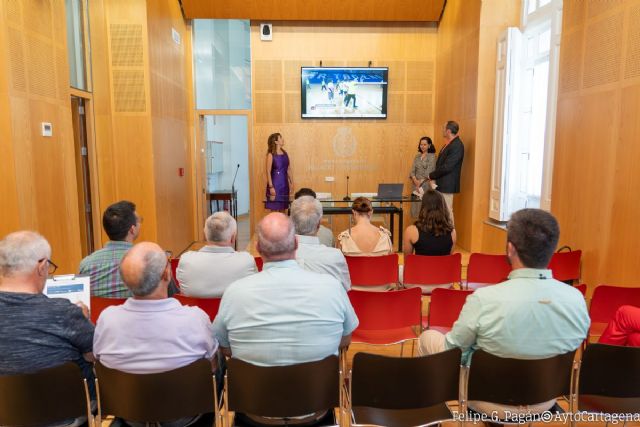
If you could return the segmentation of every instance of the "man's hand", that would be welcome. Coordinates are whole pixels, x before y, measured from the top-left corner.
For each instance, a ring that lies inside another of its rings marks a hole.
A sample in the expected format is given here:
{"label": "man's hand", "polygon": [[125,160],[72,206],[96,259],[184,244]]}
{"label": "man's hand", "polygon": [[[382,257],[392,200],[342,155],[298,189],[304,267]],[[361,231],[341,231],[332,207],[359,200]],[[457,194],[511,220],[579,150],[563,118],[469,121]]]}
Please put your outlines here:
{"label": "man's hand", "polygon": [[90,319],[90,311],[88,307],[81,301],[77,301],[79,302],[76,302],[76,305],[81,308],[82,311],[84,316],[88,319]]}

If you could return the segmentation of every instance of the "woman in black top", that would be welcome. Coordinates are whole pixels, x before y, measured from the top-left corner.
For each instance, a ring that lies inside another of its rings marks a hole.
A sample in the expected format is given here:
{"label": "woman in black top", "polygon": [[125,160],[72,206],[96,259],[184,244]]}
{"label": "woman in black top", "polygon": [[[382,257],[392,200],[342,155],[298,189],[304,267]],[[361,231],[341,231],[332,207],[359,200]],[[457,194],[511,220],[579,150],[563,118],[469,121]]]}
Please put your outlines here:
{"label": "woman in black top", "polygon": [[408,226],[404,233],[403,250],[404,254],[408,255],[412,254],[433,256],[446,255],[453,253],[456,240],[456,234],[443,196],[437,191],[430,189],[424,193],[420,211],[418,218],[414,225]]}

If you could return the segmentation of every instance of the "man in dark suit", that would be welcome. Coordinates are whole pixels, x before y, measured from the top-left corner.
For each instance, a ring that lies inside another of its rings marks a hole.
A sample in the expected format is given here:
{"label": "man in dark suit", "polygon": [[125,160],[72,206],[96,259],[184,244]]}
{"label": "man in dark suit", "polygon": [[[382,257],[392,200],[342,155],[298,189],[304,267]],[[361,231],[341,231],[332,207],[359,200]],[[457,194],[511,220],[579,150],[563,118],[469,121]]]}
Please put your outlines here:
{"label": "man in dark suit", "polygon": [[457,122],[453,121],[448,121],[443,129],[443,136],[445,140],[445,144],[441,149],[437,159],[435,171],[431,172],[428,177],[429,180],[435,180],[437,185],[437,189],[443,195],[450,213],[452,222],[454,221],[453,212],[453,193],[460,193],[460,177],[462,164],[464,156],[464,145],[458,136],[459,126]]}

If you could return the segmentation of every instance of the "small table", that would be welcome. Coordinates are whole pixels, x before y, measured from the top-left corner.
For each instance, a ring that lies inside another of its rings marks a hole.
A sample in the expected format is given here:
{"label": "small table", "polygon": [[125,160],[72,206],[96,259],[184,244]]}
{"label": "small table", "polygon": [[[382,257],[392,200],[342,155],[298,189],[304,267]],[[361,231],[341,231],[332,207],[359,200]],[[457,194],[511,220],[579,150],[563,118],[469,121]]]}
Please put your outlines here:
{"label": "small table", "polygon": [[[231,216],[237,221],[237,190],[215,190],[207,193],[207,201],[209,201],[211,213],[221,211],[219,203],[225,201],[229,201],[230,211]],[[216,209],[214,211],[213,207],[214,201],[216,205]]]}

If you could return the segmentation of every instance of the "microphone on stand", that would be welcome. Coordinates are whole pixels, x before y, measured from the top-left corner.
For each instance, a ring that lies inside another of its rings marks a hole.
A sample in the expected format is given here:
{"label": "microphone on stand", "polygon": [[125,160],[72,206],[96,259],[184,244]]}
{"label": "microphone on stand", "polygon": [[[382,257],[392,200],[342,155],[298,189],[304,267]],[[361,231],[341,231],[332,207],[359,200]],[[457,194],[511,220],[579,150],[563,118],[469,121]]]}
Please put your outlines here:
{"label": "microphone on stand", "polygon": [[235,186],[234,188],[235,181],[237,177],[238,170],[239,170],[240,165],[238,162],[237,166],[232,183],[232,194],[233,192],[235,196]]}
{"label": "microphone on stand", "polygon": [[351,199],[349,195],[349,177],[347,174],[346,179],[346,194],[347,194],[343,199],[343,201],[350,201]]}

